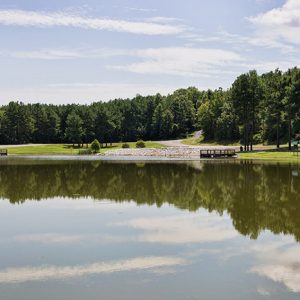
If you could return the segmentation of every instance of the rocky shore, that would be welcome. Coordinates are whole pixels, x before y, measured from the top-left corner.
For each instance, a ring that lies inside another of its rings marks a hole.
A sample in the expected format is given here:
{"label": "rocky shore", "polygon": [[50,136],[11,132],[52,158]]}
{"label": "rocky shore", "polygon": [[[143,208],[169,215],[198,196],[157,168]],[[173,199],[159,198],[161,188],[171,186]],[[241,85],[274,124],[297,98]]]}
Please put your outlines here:
{"label": "rocky shore", "polygon": [[126,149],[110,150],[100,154],[103,156],[133,156],[137,157],[142,156],[152,157],[150,156],[157,157],[199,157],[200,153],[198,147],[192,148],[194,147],[170,147],[161,149],[149,148],[143,148],[145,149],[140,148],[138,149],[134,148]]}

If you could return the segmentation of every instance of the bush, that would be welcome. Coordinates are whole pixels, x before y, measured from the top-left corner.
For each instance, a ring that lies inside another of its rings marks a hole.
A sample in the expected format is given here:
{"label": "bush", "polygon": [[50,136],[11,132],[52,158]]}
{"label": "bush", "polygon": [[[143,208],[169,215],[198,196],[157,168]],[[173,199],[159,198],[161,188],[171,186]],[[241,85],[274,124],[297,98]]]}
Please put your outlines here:
{"label": "bush", "polygon": [[261,138],[261,134],[257,133],[259,134],[254,134],[253,139],[253,144],[259,144],[263,142],[263,139]]}
{"label": "bush", "polygon": [[101,147],[99,142],[96,138],[91,144],[91,150],[95,153],[99,152]]}
{"label": "bush", "polygon": [[144,141],[142,140],[140,140],[136,142],[136,148],[145,148],[146,146]]}
{"label": "bush", "polygon": [[79,150],[78,154],[81,155],[91,155],[92,154],[92,150],[90,149],[82,149],[84,150]]}
{"label": "bush", "polygon": [[127,143],[123,143],[122,146],[123,149],[130,148],[129,144]]}

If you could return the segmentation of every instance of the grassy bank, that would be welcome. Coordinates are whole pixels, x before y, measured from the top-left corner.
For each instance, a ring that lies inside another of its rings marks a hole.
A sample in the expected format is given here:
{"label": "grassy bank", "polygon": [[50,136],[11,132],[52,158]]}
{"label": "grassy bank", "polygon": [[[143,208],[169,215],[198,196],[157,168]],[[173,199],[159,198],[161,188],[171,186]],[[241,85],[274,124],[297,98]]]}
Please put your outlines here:
{"label": "grassy bank", "polygon": [[[254,152],[246,152],[238,154],[238,159],[253,160],[275,161],[294,162],[300,162],[300,153],[298,157],[295,153],[288,151],[287,145],[281,145],[281,149],[277,151],[276,145],[265,145],[259,144],[254,146]],[[238,143],[228,143],[203,141],[203,136],[198,137],[200,138],[191,137],[183,140],[182,143],[186,145],[197,146],[208,146],[206,147],[212,146],[216,147],[221,146],[236,147],[241,145]]]}
{"label": "grassy bank", "polygon": [[[200,138],[195,138],[193,137],[182,140],[182,144],[194,146],[212,146],[216,147],[220,146],[237,147],[239,148],[242,145],[238,142],[234,143],[229,143],[226,141],[222,142],[222,141],[217,142],[213,141],[205,141],[203,140],[203,136],[198,137]],[[273,153],[286,153],[288,152],[287,148],[287,144],[282,144],[281,147],[280,151],[277,150],[276,145],[255,144],[253,147],[256,152],[261,151],[261,152],[266,151],[270,151]]]}
{"label": "grassy bank", "polygon": [[[9,147],[8,150],[9,155],[78,155],[80,150],[87,150],[86,145],[82,148],[73,148],[72,145],[64,144],[49,144],[45,145],[28,145],[13,147]],[[102,148],[100,152],[122,148],[122,143],[115,143],[110,146]],[[147,148],[164,148],[164,146],[158,143],[149,141],[150,142],[145,142]],[[135,148],[135,142],[131,142],[127,144],[129,144],[130,148]]]}
{"label": "grassy bank", "polygon": [[[45,145],[28,145],[12,147],[9,147],[8,150],[9,155],[78,155],[80,150],[84,150],[88,149],[84,146],[83,148],[73,148],[72,145],[64,144],[47,144]],[[279,151],[276,150],[274,146],[264,146],[263,149],[252,152],[238,153],[238,159],[253,160],[277,161],[294,162],[300,162],[300,155],[298,156],[284,148]],[[100,152],[105,152],[105,151],[121,149],[122,147],[122,143],[115,143],[111,146],[102,148]],[[148,141],[150,142],[145,142],[147,148],[166,148],[162,144],[155,142]],[[131,142],[127,144],[129,144],[130,148],[135,148],[135,142]],[[200,145],[216,146],[221,144],[204,144],[206,143]]]}
{"label": "grassy bank", "polygon": [[238,156],[239,159],[259,160],[266,160],[279,161],[283,161],[300,162],[300,153],[299,156],[291,152],[285,151],[259,151],[261,152],[245,153],[239,153]]}

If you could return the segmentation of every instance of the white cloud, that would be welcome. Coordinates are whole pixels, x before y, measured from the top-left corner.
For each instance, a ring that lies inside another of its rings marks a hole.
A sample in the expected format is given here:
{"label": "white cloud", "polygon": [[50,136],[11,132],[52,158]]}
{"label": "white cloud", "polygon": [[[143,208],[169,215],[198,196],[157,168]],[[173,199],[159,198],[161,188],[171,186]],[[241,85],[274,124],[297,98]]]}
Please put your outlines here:
{"label": "white cloud", "polygon": [[154,95],[158,93],[165,94],[171,93],[179,87],[175,85],[153,84],[138,84],[120,83],[116,82],[114,83],[84,83],[77,82],[73,83],[51,84],[41,86],[23,87],[14,86],[13,88],[8,87],[6,88],[1,88],[0,95],[0,104],[4,105],[11,101],[21,101],[25,103],[34,103],[38,102],[58,104],[61,103],[76,103],[87,104],[96,101],[106,101],[118,98],[130,98],[134,97],[138,94],[145,95]]}
{"label": "white cloud", "polygon": [[[158,74],[177,75],[195,77],[215,77],[221,74],[233,75],[237,74],[234,68],[242,68],[243,70],[256,69],[260,72],[266,72],[278,68],[285,70],[299,64],[299,60],[290,56],[285,60],[261,61],[256,59],[253,63],[249,58],[247,62],[234,53],[216,49],[182,48],[134,49],[119,49],[102,48],[98,49],[50,49],[15,51],[0,51],[0,56],[21,59],[44,60],[67,60],[90,59],[105,59],[111,57],[127,57],[139,59],[143,61],[126,65],[115,65],[106,66],[107,68],[144,74]],[[95,86],[95,84],[74,84],[75,86],[88,87]],[[244,43],[253,44],[255,39],[250,41],[245,38]],[[286,46],[286,50],[291,50],[290,46]],[[172,55],[167,54],[172,52],[176,52]],[[64,86],[64,84],[55,86],[55,87]],[[224,51],[228,57],[224,57]],[[270,47],[265,43],[265,47]],[[181,51],[184,55],[180,56]]]}
{"label": "white cloud", "polygon": [[46,49],[36,50],[10,51],[4,50],[0,51],[0,56],[7,57],[22,59],[28,59],[49,60],[74,60],[82,58],[94,59],[111,57],[116,56],[127,56],[134,55],[134,51],[127,49],[119,49],[101,48],[99,49]]}
{"label": "white cloud", "polygon": [[262,36],[260,32],[257,32],[253,35],[246,36],[237,34],[233,34],[223,30],[218,33],[219,40],[225,43],[227,43],[233,45],[239,44],[241,46],[245,46],[247,47],[251,46],[267,48],[278,48],[285,52],[290,52],[294,51],[294,47],[285,43],[278,41],[274,40],[273,38],[269,36],[263,35]]}
{"label": "white cloud", "polygon": [[292,59],[287,59],[285,60],[275,60],[271,61],[265,60],[267,61],[254,61],[241,64],[241,67],[243,67],[248,70],[256,69],[259,73],[269,72],[270,70],[274,70],[278,68],[283,71],[288,70],[288,69],[298,65],[300,61],[300,60]]}
{"label": "white cloud", "polygon": [[185,76],[198,77],[198,76],[207,77],[215,76],[220,73],[232,74],[232,71],[226,70],[222,67],[228,67],[230,64],[242,61],[241,57],[237,53],[220,49],[195,48],[189,47],[170,47],[168,48],[125,49],[111,49],[107,48],[93,49],[47,49],[19,51],[0,51],[0,56],[22,59],[53,60],[67,60],[90,59],[95,59],[119,56],[134,58],[140,61],[126,65],[111,65],[106,67],[112,69],[123,70],[135,73],[146,74],[161,74]]}
{"label": "white cloud", "polygon": [[228,32],[225,30],[220,30],[214,35],[209,36],[201,35],[194,33],[190,33],[186,32],[181,35],[181,37],[195,43],[216,43],[220,44],[229,45],[232,49],[236,49],[240,51],[248,52],[252,47],[261,48],[266,48],[268,49],[275,48],[279,49],[283,52],[295,52],[295,47],[284,42],[274,39],[274,37],[270,36],[258,31],[253,34],[249,35],[242,35]]}
{"label": "white cloud", "polygon": [[145,8],[131,7],[127,7],[125,8],[132,11],[145,12],[153,12],[157,11],[157,9]]}
{"label": "white cloud", "polygon": [[300,44],[300,0],[287,0],[283,6],[249,18],[249,21],[256,26],[257,30],[257,34],[262,38],[266,38],[270,41],[272,39],[275,43],[283,40],[292,44]]}
{"label": "white cloud", "polygon": [[10,57],[24,59],[30,59],[51,60],[72,59],[77,59],[81,57],[83,55],[79,52],[66,50],[46,49],[45,50],[31,51],[15,51],[9,52],[3,51],[1,52],[1,56],[5,56]]}
{"label": "white cloud", "polygon": [[255,17],[251,17],[250,19],[253,23],[273,27],[274,25],[283,26],[287,25],[290,26],[299,26],[300,24],[300,17],[299,13],[300,7],[300,2],[297,0],[287,0],[285,4],[282,7],[273,9],[265,13],[259,14],[259,15]]}
{"label": "white cloud", "polygon": [[170,47],[168,48],[157,48],[137,50],[136,55],[143,61],[126,65],[114,66],[112,68],[120,69],[136,73],[145,74],[161,74],[185,76],[197,77],[198,76],[215,76],[219,73],[223,73],[222,67],[227,67],[234,62],[240,61],[243,59],[237,53],[220,49],[195,48],[183,47]]}
{"label": "white cloud", "polygon": [[174,257],[142,257],[132,259],[107,262],[103,262],[86,265],[70,266],[51,266],[31,267],[9,268],[4,270],[0,270],[0,283],[9,283],[7,284],[38,281],[53,280],[65,279],[90,275],[95,274],[108,274],[117,272],[134,271],[143,270],[148,271],[155,270],[158,268],[168,268],[186,264],[185,259]]}
{"label": "white cloud", "polygon": [[0,10],[0,24],[8,26],[28,26],[46,28],[58,26],[63,27],[70,27],[99,30],[104,30],[137,34],[154,35],[171,35],[180,33],[185,30],[183,26],[174,24],[159,24],[155,22],[140,22],[103,18],[91,18],[68,12],[48,12],[36,11],[14,10]]}
{"label": "white cloud", "polygon": [[183,20],[179,18],[174,18],[168,17],[156,16],[158,17],[153,17],[145,19],[145,21],[150,22],[158,23],[162,24],[175,23],[182,22]]}
{"label": "white cloud", "polygon": [[257,0],[255,1],[259,4],[262,4],[267,3],[272,1],[274,0]]}

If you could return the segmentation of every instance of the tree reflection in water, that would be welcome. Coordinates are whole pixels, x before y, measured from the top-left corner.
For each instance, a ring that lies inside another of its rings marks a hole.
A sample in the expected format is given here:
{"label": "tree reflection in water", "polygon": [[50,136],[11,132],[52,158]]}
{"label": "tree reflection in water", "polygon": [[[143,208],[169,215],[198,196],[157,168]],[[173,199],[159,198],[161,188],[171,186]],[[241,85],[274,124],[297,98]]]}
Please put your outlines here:
{"label": "tree reflection in water", "polygon": [[210,211],[216,211],[220,214],[226,212],[231,216],[233,224],[240,233],[256,239],[261,231],[268,229],[274,233],[292,234],[296,240],[300,242],[300,180],[298,176],[299,172],[297,166],[277,164],[259,164],[250,162],[232,163],[199,163],[173,163],[167,162],[153,163],[125,163],[93,161],[31,161],[1,160],[0,165],[0,197],[7,199],[12,203],[21,203],[27,200],[39,200],[57,197],[65,197],[74,198],[91,197],[96,200],[109,199],[116,201],[133,201],[139,204],[147,204],[160,206],[165,203],[172,204],[178,208],[193,211],[204,208]]}

